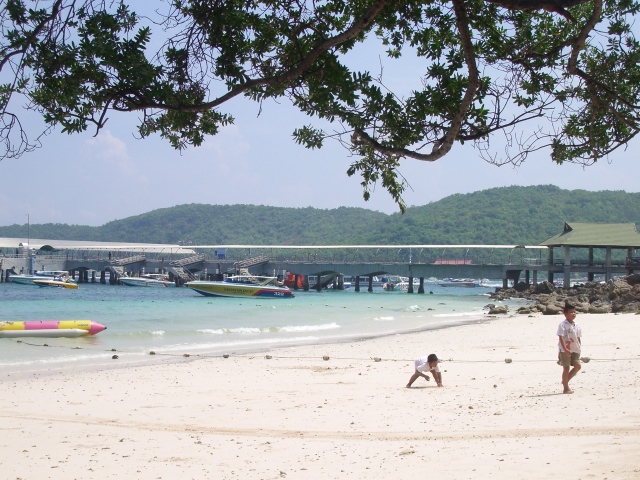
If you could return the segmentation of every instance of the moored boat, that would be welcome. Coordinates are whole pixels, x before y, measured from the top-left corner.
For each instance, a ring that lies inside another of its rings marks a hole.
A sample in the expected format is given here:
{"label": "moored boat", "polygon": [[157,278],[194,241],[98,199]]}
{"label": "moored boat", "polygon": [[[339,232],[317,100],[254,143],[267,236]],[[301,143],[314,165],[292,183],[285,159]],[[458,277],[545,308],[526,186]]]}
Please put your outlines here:
{"label": "moored boat", "polygon": [[94,335],[106,329],[105,325],[89,320],[35,320],[33,321],[0,321],[0,338],[37,337],[55,338],[62,337],[81,337]]}
{"label": "moored boat", "polygon": [[[387,280],[383,285],[383,289],[387,291],[409,291],[409,277],[395,276],[391,276],[386,279]],[[418,278],[413,278],[413,287],[417,289],[420,285]]]}
{"label": "moored boat", "polygon": [[33,284],[43,287],[54,287],[70,289],[78,289],[78,285],[70,281],[66,278],[57,278],[52,279],[37,279],[33,280]]}
{"label": "moored boat", "polygon": [[399,276],[389,276],[389,277],[384,278],[383,290],[388,291],[394,291],[401,290],[401,284],[409,280]]}
{"label": "moored boat", "polygon": [[186,287],[190,288],[203,295],[208,296],[233,297],[253,297],[276,298],[289,298],[293,297],[291,290],[285,286],[281,286],[277,284],[277,277],[272,277],[248,275],[237,275],[228,277],[221,281],[193,281],[185,283]]}
{"label": "moored boat", "polygon": [[120,277],[119,280],[122,284],[127,286],[144,287],[153,287],[166,288],[175,287],[175,283],[169,281],[166,275],[160,274],[147,274],[139,277]]}
{"label": "moored boat", "polygon": [[33,274],[26,274],[10,275],[9,280],[12,283],[28,285],[36,285],[35,280],[64,280],[72,282],[67,271],[59,270],[41,270],[43,271],[38,271]]}

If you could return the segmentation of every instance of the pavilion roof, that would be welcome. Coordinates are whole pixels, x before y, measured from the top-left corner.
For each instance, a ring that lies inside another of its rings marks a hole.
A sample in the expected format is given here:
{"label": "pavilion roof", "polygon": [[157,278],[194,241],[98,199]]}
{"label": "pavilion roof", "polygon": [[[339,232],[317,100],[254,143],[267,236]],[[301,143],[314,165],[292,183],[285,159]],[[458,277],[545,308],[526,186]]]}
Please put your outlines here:
{"label": "pavilion roof", "polygon": [[582,247],[602,247],[625,248],[640,248],[640,235],[637,231],[634,223],[573,223],[566,222],[562,232],[540,243],[541,246],[546,246],[559,247],[563,246]]}

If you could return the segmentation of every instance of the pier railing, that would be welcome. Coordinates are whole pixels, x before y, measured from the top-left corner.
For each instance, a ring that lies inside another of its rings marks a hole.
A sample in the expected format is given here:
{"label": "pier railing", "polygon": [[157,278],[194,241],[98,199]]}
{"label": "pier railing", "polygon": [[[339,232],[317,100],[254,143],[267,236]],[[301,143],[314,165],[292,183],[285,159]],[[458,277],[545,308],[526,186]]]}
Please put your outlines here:
{"label": "pier railing", "polygon": [[235,266],[238,268],[247,268],[267,263],[270,261],[270,257],[266,255],[259,255],[261,256],[247,258],[241,261],[235,262]]}
{"label": "pier railing", "polygon": [[188,269],[186,269],[181,266],[170,265],[167,269],[170,273],[177,277],[186,282],[198,279],[197,277],[191,273]]}
{"label": "pier railing", "polygon": [[[356,276],[383,274],[409,276],[416,278],[495,278],[510,279],[519,272],[530,272],[535,281],[561,274],[586,272],[608,278],[617,274],[628,274],[640,269],[640,264],[625,262],[628,252],[612,252],[611,262],[604,262],[602,252],[597,252],[593,258],[572,258],[568,267],[563,260],[564,252],[557,250],[550,252],[546,247],[534,246],[431,246],[376,246],[372,245],[354,246],[257,246],[227,245],[220,247],[194,247],[198,254],[193,251],[183,253],[162,251],[146,252],[142,250],[112,251],[85,249],[35,253],[30,257],[15,258],[5,250],[0,256],[4,261],[1,270],[22,269],[84,271],[101,271],[112,268],[113,277],[123,274],[124,270],[132,274],[144,272],[167,272],[169,265],[177,271],[171,273],[185,281],[192,279],[189,274],[213,279],[222,273],[242,268],[250,268],[253,274],[268,274],[288,272],[303,275],[323,275],[334,274]],[[223,247],[226,252],[223,259],[216,251]]]}
{"label": "pier railing", "polygon": [[[215,255],[202,254],[181,256],[174,254],[170,256],[152,253],[136,255],[119,258],[110,258],[103,252],[75,252],[71,251],[61,254],[34,254],[35,263],[38,269],[43,269],[42,264],[50,264],[68,261],[85,262],[104,262],[117,266],[122,266],[146,262],[162,262],[164,267],[168,264],[176,266],[186,266],[204,262],[214,264],[219,263],[235,265],[239,268],[246,268],[270,262],[285,263],[325,263],[355,265],[362,263],[404,264],[425,265],[500,265],[505,264],[529,267],[548,265],[547,257],[519,257],[519,255],[505,253],[499,254],[494,253],[467,255],[443,254],[432,252],[411,252],[400,249],[378,249],[368,252],[358,251],[358,249],[330,250],[310,250],[302,251],[283,249],[279,250],[274,249],[267,252],[247,252],[240,249],[235,250],[227,249],[225,260],[221,260]],[[571,259],[571,265],[577,267],[607,265],[603,259]],[[11,260],[17,260],[16,266],[28,261],[28,257],[4,254],[1,258],[5,258],[5,264]],[[622,267],[630,265],[623,257],[611,259],[611,267]],[[552,264],[555,268],[564,266],[564,261],[556,256]]]}
{"label": "pier railing", "polygon": [[198,263],[205,261],[206,257],[204,254],[197,254],[199,255],[194,255],[184,258],[177,260],[170,261],[170,265],[177,267],[183,267],[187,265]]}
{"label": "pier railing", "polygon": [[144,255],[133,255],[135,256],[131,256],[115,260],[112,261],[111,264],[116,266],[120,266],[129,265],[135,263],[142,262],[146,260],[146,256]]}

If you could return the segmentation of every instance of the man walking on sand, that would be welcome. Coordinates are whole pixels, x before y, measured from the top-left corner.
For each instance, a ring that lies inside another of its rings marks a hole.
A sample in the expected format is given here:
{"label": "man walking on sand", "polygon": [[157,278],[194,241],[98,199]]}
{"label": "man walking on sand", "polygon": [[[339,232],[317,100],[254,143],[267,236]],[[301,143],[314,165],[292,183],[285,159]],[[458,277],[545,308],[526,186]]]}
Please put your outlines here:
{"label": "man walking on sand", "polygon": [[559,338],[559,346],[558,363],[563,367],[562,378],[562,384],[564,388],[563,394],[571,394],[574,392],[569,387],[569,382],[578,372],[581,368],[580,360],[581,344],[581,329],[574,321],[577,315],[575,307],[566,303],[564,309],[565,320],[558,326],[557,334]]}

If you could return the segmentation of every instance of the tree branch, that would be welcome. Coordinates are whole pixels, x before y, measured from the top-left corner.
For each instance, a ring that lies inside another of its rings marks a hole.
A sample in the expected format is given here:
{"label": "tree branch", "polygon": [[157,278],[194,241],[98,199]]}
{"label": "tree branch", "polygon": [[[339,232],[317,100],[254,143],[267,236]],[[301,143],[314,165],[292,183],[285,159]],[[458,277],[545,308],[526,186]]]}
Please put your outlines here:
{"label": "tree branch", "polygon": [[565,9],[575,6],[591,2],[593,0],[485,0],[485,2],[499,6],[509,10],[529,11],[544,10],[552,13],[556,13],[564,17],[568,20],[575,23],[576,19]]}
{"label": "tree branch", "polygon": [[435,142],[431,154],[423,154],[410,150],[382,146],[363,130],[359,128],[355,129],[352,138],[354,144],[367,144],[373,147],[380,153],[387,155],[395,155],[423,161],[435,161],[446,155],[450,150],[459,132],[479,85],[479,76],[474,49],[469,28],[469,22],[465,7],[464,0],[452,0],[456,19],[456,25],[459,33],[464,56],[468,71],[468,84],[467,89],[458,109],[453,118],[447,132],[441,141]]}
{"label": "tree branch", "polygon": [[136,104],[131,110],[139,110],[149,108],[187,112],[199,112],[209,110],[225,103],[231,99],[257,86],[270,86],[280,84],[288,84],[305,73],[321,55],[330,49],[356,37],[372,23],[380,12],[394,0],[378,0],[368,10],[347,29],[340,34],[330,38],[314,48],[296,67],[276,76],[252,79],[241,85],[237,86],[215,100],[196,105],[183,105],[177,106],[153,103]]}

